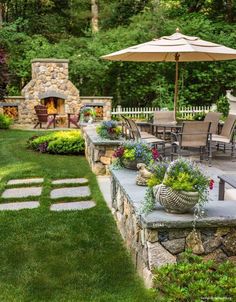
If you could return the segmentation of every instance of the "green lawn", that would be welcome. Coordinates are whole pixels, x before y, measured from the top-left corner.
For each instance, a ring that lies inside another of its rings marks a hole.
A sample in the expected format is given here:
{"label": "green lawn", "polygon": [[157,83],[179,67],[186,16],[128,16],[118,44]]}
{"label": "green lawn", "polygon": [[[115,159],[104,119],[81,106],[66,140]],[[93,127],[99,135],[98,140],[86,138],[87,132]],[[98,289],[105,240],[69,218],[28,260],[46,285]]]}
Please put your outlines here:
{"label": "green lawn", "polygon": [[[137,276],[127,252],[118,233],[116,226],[99,190],[96,180],[83,156],[60,156],[36,153],[26,149],[26,140],[35,132],[11,130],[4,131],[0,129],[0,194],[4,190],[7,180],[15,178],[41,177],[45,178],[43,193],[40,199],[40,208],[31,210],[22,210],[18,212],[0,212],[0,301],[8,302],[17,301],[53,301],[57,302],[62,301],[68,302],[73,301],[107,301],[111,302],[126,301],[152,301],[149,291],[144,289],[143,284]],[[88,177],[93,199],[97,202],[97,207],[84,211],[60,212],[49,212],[50,203],[49,194],[52,187],[50,180],[64,177]],[[0,202],[4,201],[0,197]]]}

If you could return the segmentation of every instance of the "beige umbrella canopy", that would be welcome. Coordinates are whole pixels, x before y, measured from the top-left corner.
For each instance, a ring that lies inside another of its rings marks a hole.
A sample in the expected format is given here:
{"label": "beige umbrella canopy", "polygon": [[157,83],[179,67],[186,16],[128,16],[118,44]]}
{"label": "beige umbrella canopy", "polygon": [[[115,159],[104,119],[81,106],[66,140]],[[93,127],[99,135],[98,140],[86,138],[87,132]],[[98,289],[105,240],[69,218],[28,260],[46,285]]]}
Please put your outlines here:
{"label": "beige umbrella canopy", "polygon": [[178,27],[175,33],[170,36],[166,36],[141,44],[124,49],[101,57],[103,59],[115,61],[128,61],[151,62],[176,62],[175,92],[174,99],[174,107],[175,113],[177,109],[178,87],[178,62],[207,61],[215,61],[236,59],[236,50],[225,46],[202,40],[197,37],[187,36],[180,33]]}

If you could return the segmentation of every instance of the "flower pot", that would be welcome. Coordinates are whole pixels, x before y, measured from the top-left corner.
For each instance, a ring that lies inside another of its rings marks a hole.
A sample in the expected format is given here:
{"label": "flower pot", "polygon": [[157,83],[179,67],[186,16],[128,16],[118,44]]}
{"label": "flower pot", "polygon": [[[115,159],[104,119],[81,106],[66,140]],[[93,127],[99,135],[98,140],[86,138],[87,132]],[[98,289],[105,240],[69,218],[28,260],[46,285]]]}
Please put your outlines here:
{"label": "flower pot", "polygon": [[138,170],[137,165],[139,163],[143,163],[143,161],[141,159],[137,160],[138,159],[134,160],[129,160],[124,158],[123,157],[121,161],[123,166],[128,169],[134,170]]}
{"label": "flower pot", "polygon": [[189,211],[191,209],[198,203],[199,199],[199,193],[197,192],[177,191],[173,189],[162,184],[161,184],[154,187],[153,190],[156,201],[160,203],[165,209],[167,212],[172,213],[185,213]]}

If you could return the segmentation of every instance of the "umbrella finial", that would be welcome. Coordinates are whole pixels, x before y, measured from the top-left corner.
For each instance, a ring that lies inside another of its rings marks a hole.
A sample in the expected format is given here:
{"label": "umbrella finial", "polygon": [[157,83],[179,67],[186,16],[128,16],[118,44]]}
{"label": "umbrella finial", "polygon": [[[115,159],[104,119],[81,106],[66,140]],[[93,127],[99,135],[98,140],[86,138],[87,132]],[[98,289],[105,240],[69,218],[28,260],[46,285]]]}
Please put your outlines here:
{"label": "umbrella finial", "polygon": [[177,34],[178,32],[179,34],[180,30],[177,26],[176,31]]}

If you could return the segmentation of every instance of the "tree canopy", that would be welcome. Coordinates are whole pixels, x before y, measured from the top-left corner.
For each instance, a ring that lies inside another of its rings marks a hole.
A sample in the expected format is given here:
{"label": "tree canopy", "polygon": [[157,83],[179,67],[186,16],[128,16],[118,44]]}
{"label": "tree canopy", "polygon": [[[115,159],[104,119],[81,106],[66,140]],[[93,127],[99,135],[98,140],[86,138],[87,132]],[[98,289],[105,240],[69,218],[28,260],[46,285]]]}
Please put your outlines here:
{"label": "tree canopy", "polygon": [[[114,97],[114,104],[137,106],[153,105],[171,107],[173,103],[175,64],[167,63],[106,62],[100,56],[165,35],[171,35],[178,26],[184,34],[198,36],[203,39],[234,48],[236,44],[236,6],[235,1],[217,0],[204,1],[200,0],[164,0],[123,0],[119,1],[97,0],[90,1],[86,0],[0,0],[0,46],[4,44],[7,55],[7,65],[10,75],[6,88],[8,94],[13,95],[19,94],[24,85],[28,82],[31,76],[31,59],[51,57],[62,58],[68,58],[70,62],[69,70],[71,80],[80,89],[81,95],[109,95]],[[224,62],[193,62],[180,64],[179,95],[181,104],[201,105],[214,103],[228,89],[236,88],[236,61],[226,61]],[[98,30],[93,30],[94,23]]]}

